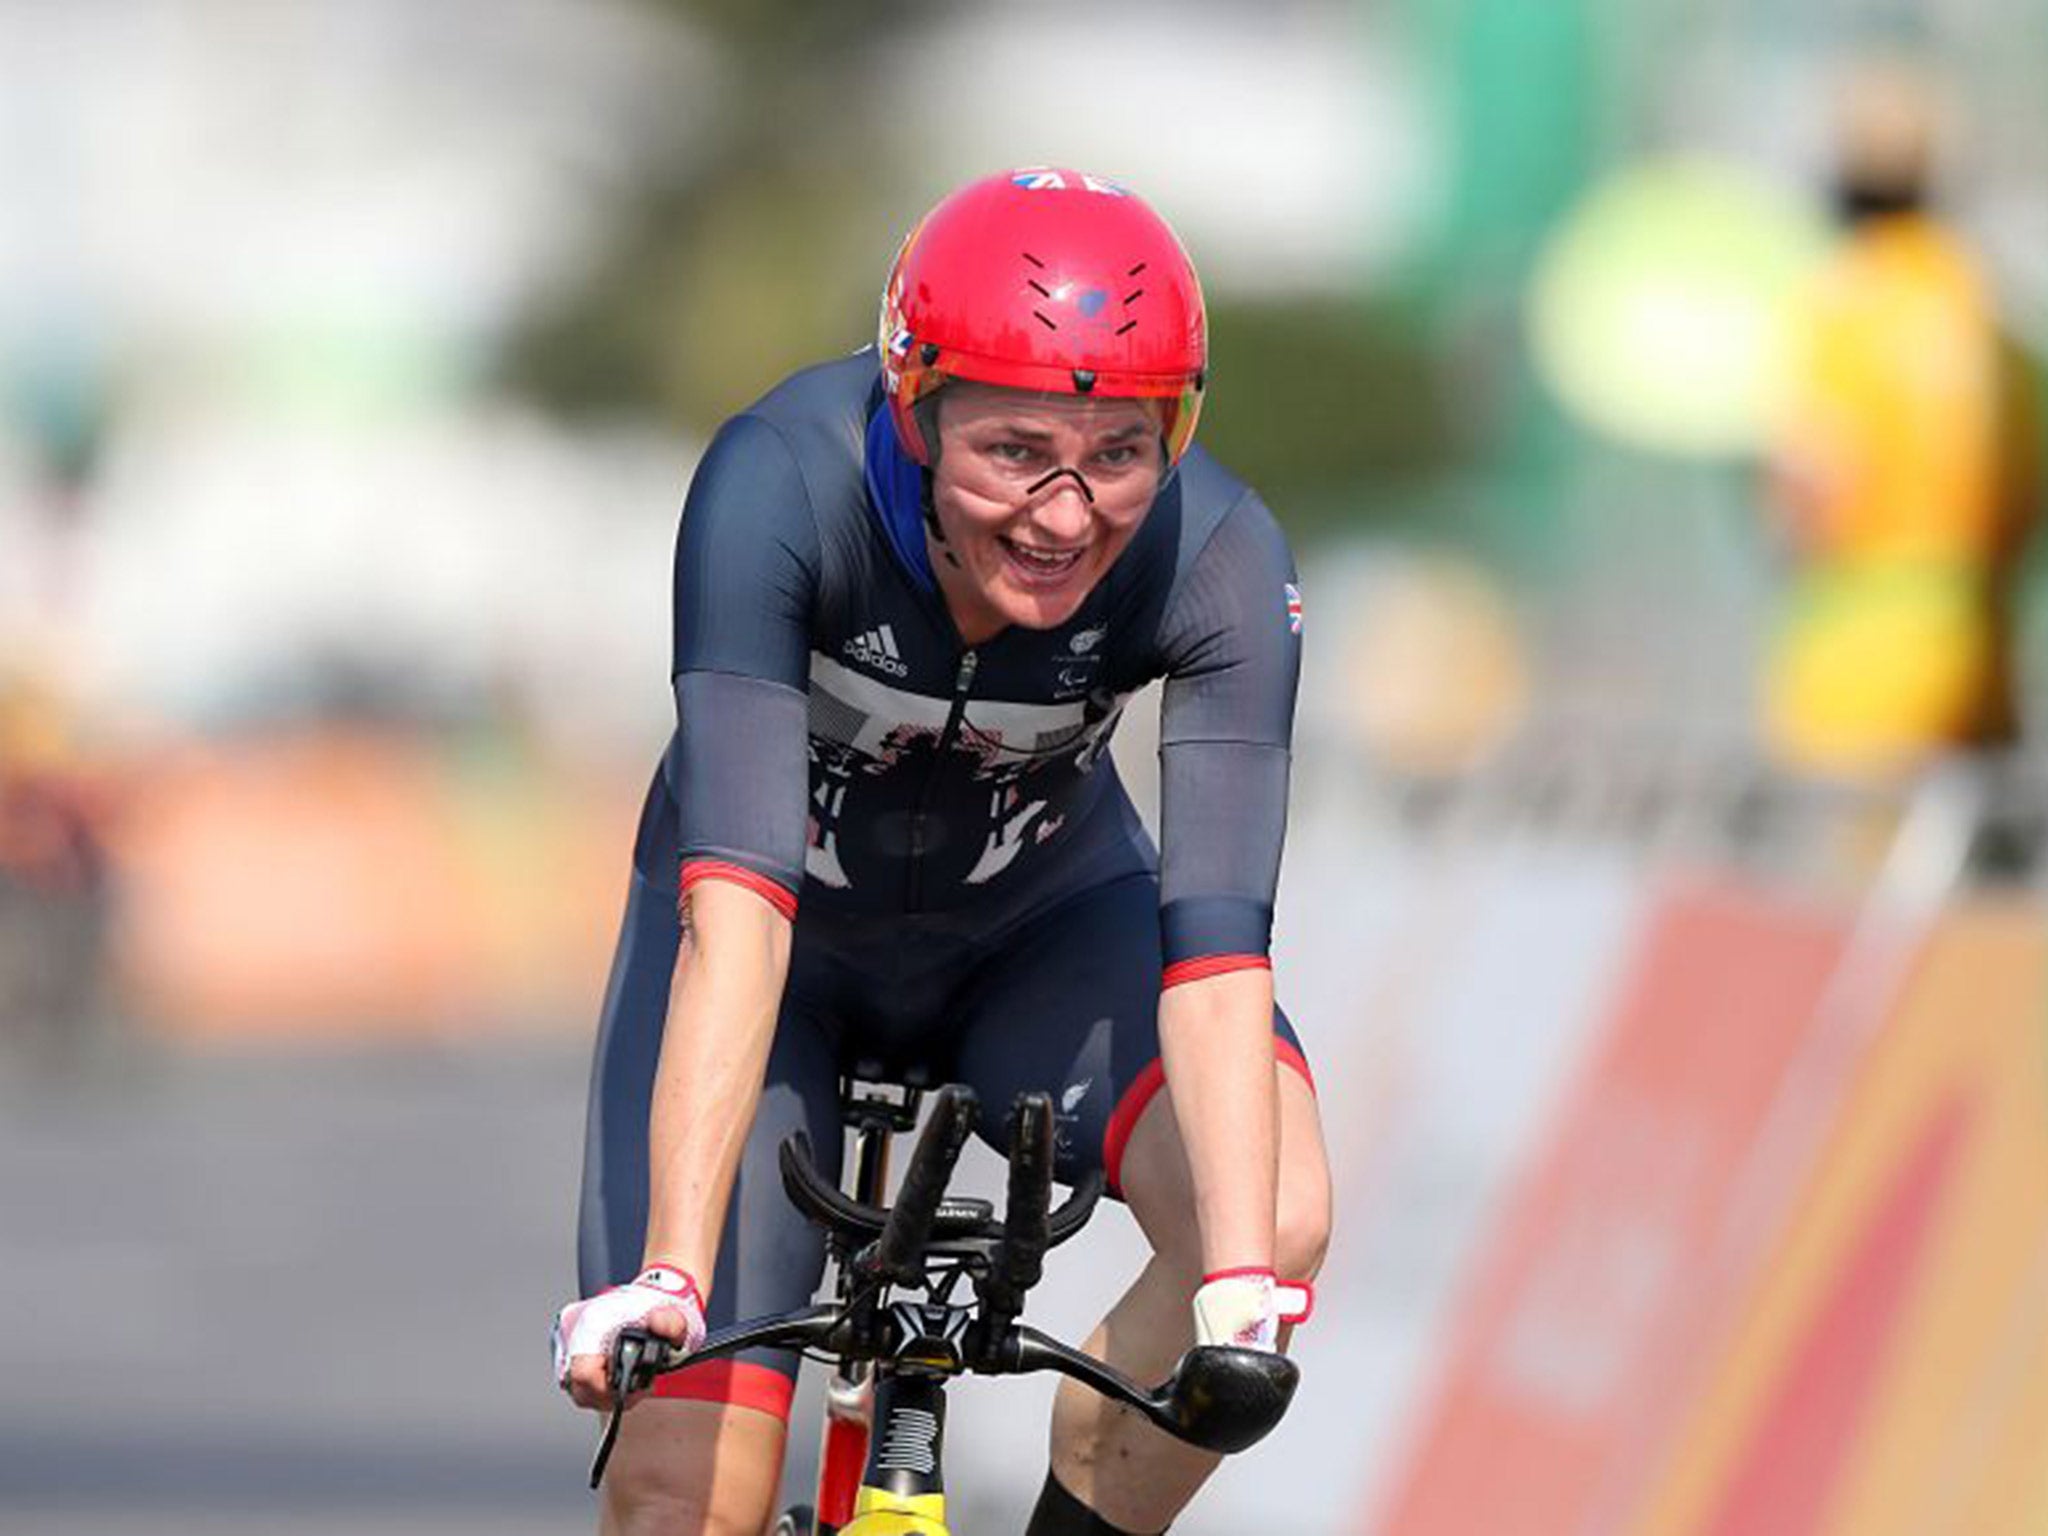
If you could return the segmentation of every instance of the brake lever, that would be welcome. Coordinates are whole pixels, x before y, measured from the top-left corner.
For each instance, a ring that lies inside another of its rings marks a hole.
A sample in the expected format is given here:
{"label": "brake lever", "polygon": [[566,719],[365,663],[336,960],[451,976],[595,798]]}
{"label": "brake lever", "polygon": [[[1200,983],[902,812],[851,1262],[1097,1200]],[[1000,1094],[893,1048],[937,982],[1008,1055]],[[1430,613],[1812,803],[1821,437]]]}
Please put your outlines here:
{"label": "brake lever", "polygon": [[1106,1363],[1027,1325],[1013,1325],[1000,1342],[991,1343],[986,1370],[997,1375],[1050,1370],[1077,1380],[1108,1399],[1128,1405],[1169,1435],[1205,1450],[1227,1454],[1242,1451],[1266,1436],[1283,1418],[1299,1382],[1299,1367],[1285,1355],[1228,1346],[1196,1346],[1184,1355],[1167,1381],[1147,1390]]}
{"label": "brake lever", "polygon": [[590,1473],[590,1488],[597,1489],[616,1443],[628,1397],[651,1387],[659,1371],[673,1367],[684,1354],[682,1347],[640,1328],[621,1329],[609,1359],[607,1379],[612,1399]]}
{"label": "brake lever", "polygon": [[633,1330],[623,1330],[615,1343],[608,1365],[607,1379],[613,1403],[605,1416],[601,1437],[590,1469],[589,1486],[594,1490],[598,1488],[617,1440],[625,1409],[627,1385],[641,1369],[647,1340]]}

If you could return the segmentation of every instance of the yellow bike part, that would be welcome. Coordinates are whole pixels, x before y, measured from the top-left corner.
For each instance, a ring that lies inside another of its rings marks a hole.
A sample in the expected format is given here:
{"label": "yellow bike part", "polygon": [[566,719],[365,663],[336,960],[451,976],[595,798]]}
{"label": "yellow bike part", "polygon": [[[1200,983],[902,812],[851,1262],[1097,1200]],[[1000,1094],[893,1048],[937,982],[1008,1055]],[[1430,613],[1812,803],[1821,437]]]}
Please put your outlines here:
{"label": "yellow bike part", "polygon": [[857,1496],[853,1521],[842,1530],[841,1536],[951,1536],[945,1521],[945,1499],[943,1494],[899,1495],[863,1485]]}

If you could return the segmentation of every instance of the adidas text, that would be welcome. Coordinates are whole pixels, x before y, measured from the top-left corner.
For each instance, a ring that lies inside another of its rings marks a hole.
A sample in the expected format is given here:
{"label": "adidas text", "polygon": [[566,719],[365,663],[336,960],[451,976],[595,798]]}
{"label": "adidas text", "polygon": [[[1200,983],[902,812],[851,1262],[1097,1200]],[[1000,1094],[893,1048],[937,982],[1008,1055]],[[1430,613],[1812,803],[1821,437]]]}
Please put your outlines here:
{"label": "adidas text", "polygon": [[907,675],[908,668],[900,658],[891,627],[886,623],[844,643],[843,654],[860,663],[898,677]]}

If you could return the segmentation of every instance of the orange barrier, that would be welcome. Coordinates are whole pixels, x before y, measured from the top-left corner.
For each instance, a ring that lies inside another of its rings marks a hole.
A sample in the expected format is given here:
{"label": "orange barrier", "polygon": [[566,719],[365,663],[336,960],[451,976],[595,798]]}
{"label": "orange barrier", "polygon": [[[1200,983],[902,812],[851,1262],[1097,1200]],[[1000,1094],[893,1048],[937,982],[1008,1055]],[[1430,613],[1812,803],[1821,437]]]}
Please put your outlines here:
{"label": "orange barrier", "polygon": [[[2048,1529],[2048,935],[2039,898],[1964,899],[1940,918],[1857,1054],[1833,1061],[1818,1037],[1830,972],[1843,952],[1841,922],[1737,892],[1693,891],[1658,914],[1586,1075],[1484,1254],[1440,1387],[1394,1495],[1365,1528],[1391,1536],[1551,1536],[2013,1536]],[[1788,1138],[1764,1117],[1790,1106],[1807,1120]]]}
{"label": "orange barrier", "polygon": [[586,1030],[594,1018],[623,897],[638,785],[574,784],[523,769],[436,753],[415,738],[332,730],[192,753],[141,773],[114,839],[123,903],[117,961],[134,1010],[151,1024],[183,1037],[386,1034],[551,1023]]}
{"label": "orange barrier", "polygon": [[1629,1450],[1702,1344],[1696,1322],[1715,1300],[1699,1283],[1739,1191],[1743,1167],[1844,945],[1844,925],[1834,914],[1787,905],[1767,906],[1738,891],[1696,888],[1669,896],[1649,923],[1586,1075],[1565,1101],[1551,1148],[1510,1201],[1463,1308],[1436,1406],[1424,1415],[1418,1448],[1383,1515],[1368,1528],[1408,1536],[1579,1532],[1630,1492]]}
{"label": "orange barrier", "polygon": [[1945,916],[1869,1059],[1799,1206],[1800,1218],[1767,1264],[1742,1329],[1698,1402],[1634,1531],[1647,1536],[1927,1536],[1940,1532],[2001,1536],[2048,1530],[2048,1158],[2048,914],[2033,898],[1967,901]]}

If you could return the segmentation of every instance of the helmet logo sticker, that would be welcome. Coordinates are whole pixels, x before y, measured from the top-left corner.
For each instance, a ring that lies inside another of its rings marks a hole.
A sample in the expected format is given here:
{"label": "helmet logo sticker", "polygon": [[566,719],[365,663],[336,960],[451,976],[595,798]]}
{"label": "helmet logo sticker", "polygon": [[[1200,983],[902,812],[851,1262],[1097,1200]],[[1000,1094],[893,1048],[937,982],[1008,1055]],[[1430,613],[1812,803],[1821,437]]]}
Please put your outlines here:
{"label": "helmet logo sticker", "polygon": [[[1027,167],[1011,172],[1010,183],[1023,191],[1057,191],[1068,190],[1070,186],[1067,176],[1057,169],[1049,167]],[[1077,173],[1081,190],[1096,194],[1114,197],[1122,197],[1127,195],[1121,187],[1107,179],[1084,173]]]}

